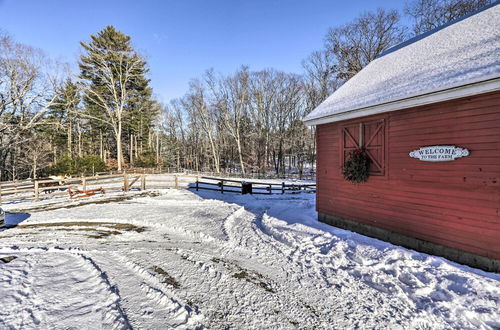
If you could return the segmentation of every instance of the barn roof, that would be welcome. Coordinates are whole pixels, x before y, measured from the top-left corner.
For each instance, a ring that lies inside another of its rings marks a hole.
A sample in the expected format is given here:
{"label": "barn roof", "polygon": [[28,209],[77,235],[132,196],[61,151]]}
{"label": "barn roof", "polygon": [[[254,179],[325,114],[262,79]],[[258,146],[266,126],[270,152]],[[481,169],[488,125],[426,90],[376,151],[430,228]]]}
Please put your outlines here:
{"label": "barn roof", "polygon": [[460,19],[405,42],[384,52],[349,80],[304,118],[306,124],[313,125],[349,119],[407,108],[496,90],[500,90],[500,0],[478,12]]}

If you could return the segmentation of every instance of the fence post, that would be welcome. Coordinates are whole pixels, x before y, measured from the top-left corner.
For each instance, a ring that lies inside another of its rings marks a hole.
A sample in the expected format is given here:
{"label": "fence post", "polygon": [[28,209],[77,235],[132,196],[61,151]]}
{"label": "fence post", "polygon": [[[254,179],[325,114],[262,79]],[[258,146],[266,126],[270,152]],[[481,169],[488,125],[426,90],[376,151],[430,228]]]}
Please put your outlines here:
{"label": "fence post", "polygon": [[141,176],[141,190],[146,190],[146,176],[147,175],[143,174]]}
{"label": "fence post", "polygon": [[223,195],[224,191],[224,180],[221,180],[220,184],[221,182],[221,192]]}
{"label": "fence post", "polygon": [[0,183],[0,206],[2,203],[2,187]]}
{"label": "fence post", "polygon": [[179,188],[178,175],[174,175],[175,183],[175,189],[178,189]]}
{"label": "fence post", "polygon": [[38,201],[39,199],[39,182],[36,180],[34,183],[34,192],[35,200]]}
{"label": "fence post", "polygon": [[127,173],[124,173],[123,177],[124,183],[124,192],[128,192],[129,188],[128,175]]}
{"label": "fence post", "polygon": [[286,193],[285,192],[285,182],[282,182],[282,194]]}
{"label": "fence post", "polygon": [[82,190],[85,191],[87,190],[86,179],[83,175],[81,179],[82,183]]}
{"label": "fence post", "polygon": [[[199,183],[197,178],[196,183],[196,191],[199,191]],[[1,202],[1,195],[0,196],[0,204]],[[1,193],[1,189],[0,192]]]}

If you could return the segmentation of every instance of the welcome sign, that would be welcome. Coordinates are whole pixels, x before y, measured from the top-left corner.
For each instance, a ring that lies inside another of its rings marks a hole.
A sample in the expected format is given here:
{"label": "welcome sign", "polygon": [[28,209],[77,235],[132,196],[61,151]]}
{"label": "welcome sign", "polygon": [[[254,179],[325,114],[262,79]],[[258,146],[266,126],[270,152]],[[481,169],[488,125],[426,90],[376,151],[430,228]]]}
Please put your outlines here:
{"label": "welcome sign", "polygon": [[469,150],[464,148],[460,148],[455,146],[426,146],[416,150],[411,151],[409,154],[410,157],[418,159],[422,161],[438,162],[445,161],[452,161],[458,158],[464,157],[469,155]]}

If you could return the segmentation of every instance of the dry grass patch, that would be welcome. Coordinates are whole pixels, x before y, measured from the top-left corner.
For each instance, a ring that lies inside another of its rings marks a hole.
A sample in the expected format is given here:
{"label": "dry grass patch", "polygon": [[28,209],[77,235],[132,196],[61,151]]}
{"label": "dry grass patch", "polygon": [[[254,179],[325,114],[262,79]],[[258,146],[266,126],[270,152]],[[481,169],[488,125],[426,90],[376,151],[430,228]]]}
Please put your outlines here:
{"label": "dry grass patch", "polygon": [[63,227],[103,227],[116,230],[130,231],[134,231],[138,233],[144,232],[146,229],[142,227],[131,224],[125,223],[101,222],[73,221],[71,222],[62,222],[46,223],[24,224],[13,226],[15,228],[28,228],[26,229],[35,228]]}
{"label": "dry grass patch", "polygon": [[8,212],[10,213],[35,212],[49,211],[51,210],[75,208],[86,205],[93,204],[93,205],[102,204],[116,203],[131,200],[136,198],[145,197],[156,197],[161,195],[160,193],[153,191],[144,191],[144,192],[128,195],[110,195],[112,196],[99,195],[100,198],[96,198],[90,197],[87,199],[79,199],[78,202],[72,201],[65,199],[55,199],[46,204],[36,205],[31,205],[27,207],[23,207],[21,203],[18,208],[14,208]]}
{"label": "dry grass patch", "polygon": [[71,222],[39,223],[31,224],[22,224],[10,227],[10,228],[25,229],[51,229],[59,231],[84,232],[88,232],[87,237],[97,239],[108,237],[114,235],[119,235],[125,232],[134,232],[141,233],[147,230],[146,228],[126,223],[100,222],[83,222],[73,221]]}
{"label": "dry grass patch", "polygon": [[266,291],[272,293],[276,293],[274,289],[271,286],[266,280],[264,276],[256,272],[247,270],[236,264],[227,260],[222,259],[214,257],[210,260],[215,263],[224,265],[224,267],[231,271],[234,271],[232,277],[238,279],[242,279],[260,287]]}
{"label": "dry grass patch", "polygon": [[1,261],[4,263],[9,263],[14,260],[18,258],[15,256],[6,256],[8,257],[4,257],[0,258],[0,262]]}
{"label": "dry grass patch", "polygon": [[174,278],[163,269],[161,267],[155,266],[151,268],[154,272],[162,276],[163,280],[163,282],[168,284],[172,286],[177,289],[180,288],[180,285],[175,278]]}

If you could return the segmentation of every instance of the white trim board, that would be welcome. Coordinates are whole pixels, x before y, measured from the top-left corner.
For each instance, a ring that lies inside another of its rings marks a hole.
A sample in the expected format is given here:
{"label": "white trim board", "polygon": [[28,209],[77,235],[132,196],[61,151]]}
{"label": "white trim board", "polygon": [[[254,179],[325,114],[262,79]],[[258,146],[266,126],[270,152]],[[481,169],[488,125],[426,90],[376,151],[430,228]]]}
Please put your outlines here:
{"label": "white trim board", "polygon": [[406,109],[419,106],[441,102],[461,98],[500,90],[500,78],[496,78],[494,79],[480,82],[436,92],[378,105],[348,111],[336,114],[304,121],[305,125],[312,126],[368,116],[395,111]]}

